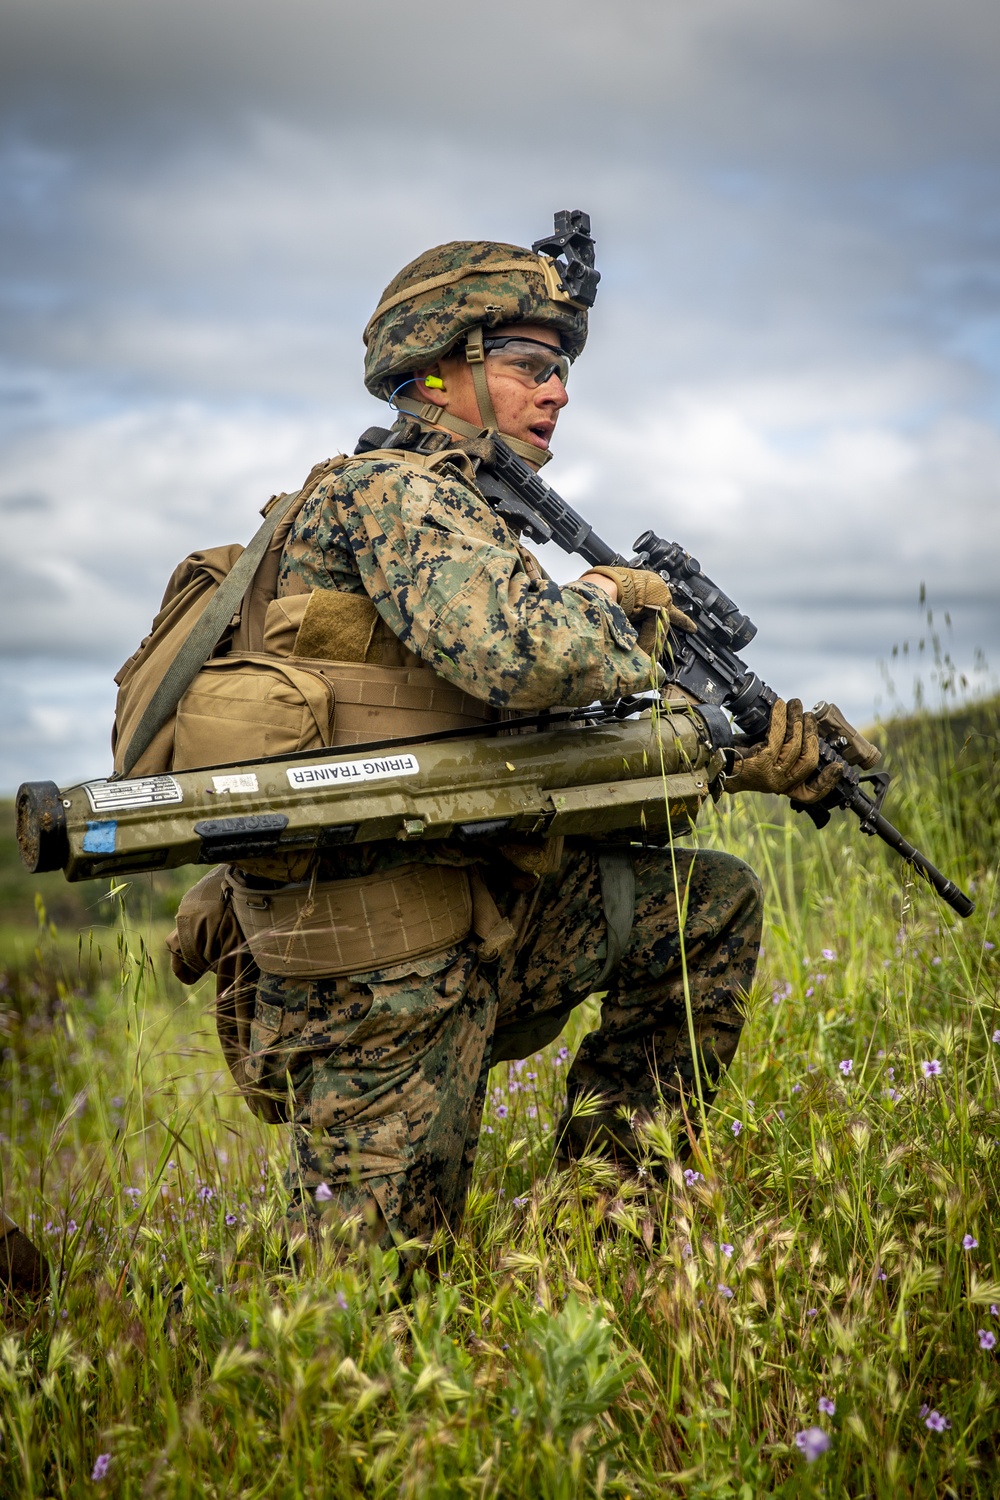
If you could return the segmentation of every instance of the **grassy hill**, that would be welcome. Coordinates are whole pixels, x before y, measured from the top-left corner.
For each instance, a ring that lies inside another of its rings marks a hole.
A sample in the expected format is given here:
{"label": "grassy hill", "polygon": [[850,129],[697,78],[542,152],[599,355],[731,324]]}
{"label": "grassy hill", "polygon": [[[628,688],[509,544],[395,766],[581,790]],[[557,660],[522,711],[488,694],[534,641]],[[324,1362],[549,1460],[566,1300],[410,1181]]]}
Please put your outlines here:
{"label": "grassy hill", "polygon": [[[1000,969],[997,939],[1000,703],[891,723],[880,737],[896,775],[885,813],[978,902],[965,923],[843,814],[820,833],[776,799],[730,798],[705,814],[699,841],[741,853],[762,873],[768,897],[764,952],[738,1057],[691,1158],[676,1159],[677,1122],[664,1117],[649,1133],[645,1178],[623,1182],[596,1160],[567,1175],[552,1172],[553,1136],[569,1056],[598,1013],[592,998],[544,1054],[495,1070],[468,1212],[436,1276],[419,1273],[408,1301],[396,1296],[395,1261],[333,1234],[289,1265],[282,1232],[283,1131],[256,1122],[233,1092],[215,1039],[209,989],[183,990],[164,969],[160,942],[184,880],[174,876],[134,883],[124,899],[19,874],[8,838],[0,849],[0,1029],[4,1046],[0,1115],[4,1201],[44,1245],[54,1272],[51,1297],[38,1308],[8,1308],[9,1335],[0,1352],[0,1495],[551,1497],[979,1496],[1000,1494]],[[49,913],[38,925],[35,889]]]}

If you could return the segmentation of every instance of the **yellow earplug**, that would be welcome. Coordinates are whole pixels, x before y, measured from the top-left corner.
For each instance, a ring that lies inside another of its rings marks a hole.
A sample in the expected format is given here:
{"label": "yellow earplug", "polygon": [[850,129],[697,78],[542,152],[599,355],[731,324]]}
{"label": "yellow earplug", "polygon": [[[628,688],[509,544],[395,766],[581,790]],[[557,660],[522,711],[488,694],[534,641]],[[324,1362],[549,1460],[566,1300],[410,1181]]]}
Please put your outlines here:
{"label": "yellow earplug", "polygon": [[429,388],[442,390],[446,388],[444,382],[440,377],[433,375],[428,375],[423,378],[424,385]]}

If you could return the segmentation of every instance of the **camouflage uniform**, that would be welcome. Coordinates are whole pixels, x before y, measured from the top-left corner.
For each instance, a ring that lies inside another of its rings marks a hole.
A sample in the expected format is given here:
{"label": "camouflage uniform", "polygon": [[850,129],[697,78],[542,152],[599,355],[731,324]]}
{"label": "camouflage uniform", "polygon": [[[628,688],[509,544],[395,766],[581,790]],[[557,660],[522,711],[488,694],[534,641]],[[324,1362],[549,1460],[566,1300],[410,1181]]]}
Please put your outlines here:
{"label": "camouflage uniform", "polygon": [[[522,905],[517,946],[498,963],[479,962],[474,940],[427,960],[362,976],[300,983],[263,976],[252,1038],[256,1078],[281,1096],[293,1090],[296,1122],[289,1182],[293,1203],[313,1212],[311,1190],[324,1181],[335,1195],[327,1213],[361,1212],[379,1238],[422,1235],[459,1221],[477,1146],[490,1063],[527,1055],[557,1037],[572,1009],[595,989],[607,952],[596,856],[584,847],[568,849],[560,871],[544,878],[528,902],[520,901],[497,869],[487,873],[499,905],[508,910]],[[684,997],[686,965],[705,1099],[713,1098],[721,1070],[732,1061],[742,1025],[739,998],[752,981],[760,937],[761,895],[755,875],[739,860],[718,852],[675,850],[677,887],[689,902],[682,954],[670,851],[638,851],[635,858],[637,895],[633,935],[603,1003],[600,1028],[585,1038],[569,1073],[567,1110],[558,1129],[564,1158],[595,1144],[627,1163],[632,1154],[630,1121],[646,1119],[661,1102],[691,1104],[694,1072]],[[571,1119],[572,1100],[582,1091],[595,1091],[602,1099],[599,1113]]]}
{"label": "camouflage uniform", "polygon": [[[524,1055],[558,1036],[572,1008],[598,987],[608,950],[596,851],[580,842],[534,888],[494,851],[482,849],[482,872],[501,911],[515,923],[518,939],[499,961],[482,962],[474,938],[429,958],[359,975],[302,982],[264,974],[258,992],[248,1079],[294,1102],[294,1150],[288,1177],[294,1203],[314,1213],[313,1189],[325,1182],[335,1197],[328,1212],[362,1211],[378,1237],[425,1235],[460,1216],[477,1144],[489,1066],[496,1061]],[[479,495],[457,453],[454,467],[430,476],[401,454],[357,462],[319,485],[300,513],[285,549],[278,593],[329,588],[369,595],[391,632],[448,680],[503,709],[580,704],[648,688],[654,668],[622,610],[594,585],[553,585]],[[739,996],[751,983],[760,935],[761,899],[755,876],[742,862],[720,853],[636,850],[636,916],[628,949],[610,980],[599,1030],[586,1039],[569,1074],[569,1104],[582,1089],[600,1094],[600,1112],[560,1126],[564,1154],[573,1155],[591,1141],[627,1160],[632,1128],[621,1116],[647,1117],[660,1099],[690,1098],[693,1068],[684,999],[686,971],[708,1098],[734,1054],[741,1024]],[[415,848],[372,847],[337,852],[337,870],[344,876],[414,856]],[[689,885],[683,952],[676,907],[675,877],[682,894]],[[450,857],[427,847],[423,858]]]}
{"label": "camouflage uniform", "polygon": [[[297,516],[283,554],[277,593],[324,589],[368,595],[392,634],[449,682],[499,708],[523,710],[583,704],[650,688],[656,671],[622,610],[597,585],[574,583],[561,587],[551,582],[475,488],[457,447],[455,465],[430,473],[400,457],[361,458],[320,482]],[[403,419],[394,433],[421,433],[419,424]]]}

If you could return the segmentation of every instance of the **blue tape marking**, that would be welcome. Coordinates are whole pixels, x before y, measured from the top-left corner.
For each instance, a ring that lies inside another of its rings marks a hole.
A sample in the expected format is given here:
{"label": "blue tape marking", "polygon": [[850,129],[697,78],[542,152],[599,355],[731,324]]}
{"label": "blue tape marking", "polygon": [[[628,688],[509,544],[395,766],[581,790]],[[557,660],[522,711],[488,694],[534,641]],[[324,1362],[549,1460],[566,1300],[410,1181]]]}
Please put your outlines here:
{"label": "blue tape marking", "polygon": [[87,828],[83,840],[83,852],[93,854],[107,854],[114,853],[116,848],[117,821],[105,821],[103,822],[87,822]]}

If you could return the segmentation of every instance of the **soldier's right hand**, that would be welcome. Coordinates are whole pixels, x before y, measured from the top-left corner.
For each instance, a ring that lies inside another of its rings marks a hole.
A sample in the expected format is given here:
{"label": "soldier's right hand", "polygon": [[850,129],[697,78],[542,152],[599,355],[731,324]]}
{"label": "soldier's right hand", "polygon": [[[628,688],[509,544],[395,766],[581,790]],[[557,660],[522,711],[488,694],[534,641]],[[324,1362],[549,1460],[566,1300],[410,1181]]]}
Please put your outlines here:
{"label": "soldier's right hand", "polygon": [[801,700],[794,698],[787,701],[778,698],[773,706],[767,739],[737,752],[737,760],[733,771],[725,777],[725,791],[760,791],[786,795],[803,802],[817,802],[830,791],[841,775],[841,768],[835,764],[827,766],[815,776],[819,761],[819,734],[813,714],[803,712]]}
{"label": "soldier's right hand", "polygon": [[581,581],[596,581],[600,578],[610,579],[614,584],[617,592],[617,601],[629,620],[638,628],[640,648],[649,654],[656,649],[659,637],[666,638],[668,628],[691,634],[697,630],[695,622],[674,603],[669,586],[659,573],[650,570],[600,565],[591,568]]}

